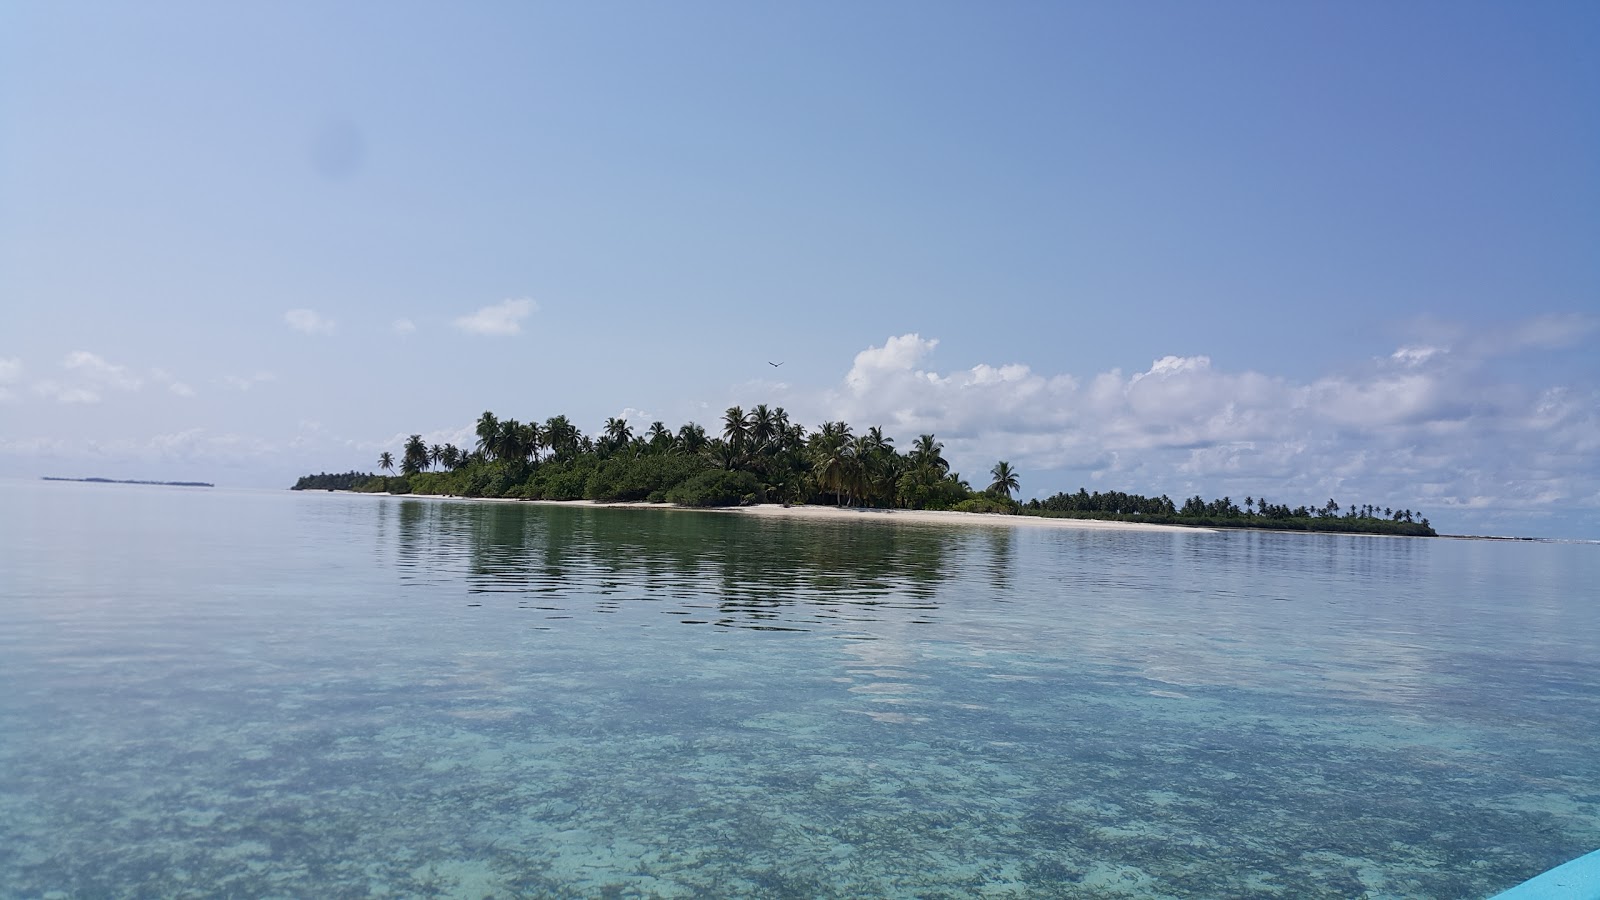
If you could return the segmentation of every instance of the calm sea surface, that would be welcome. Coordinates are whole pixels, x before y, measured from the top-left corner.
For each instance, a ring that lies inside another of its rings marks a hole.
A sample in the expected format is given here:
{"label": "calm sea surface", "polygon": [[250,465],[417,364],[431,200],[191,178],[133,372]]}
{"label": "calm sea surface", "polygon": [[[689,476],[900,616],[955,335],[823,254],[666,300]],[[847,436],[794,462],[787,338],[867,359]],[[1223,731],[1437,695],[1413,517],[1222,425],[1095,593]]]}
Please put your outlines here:
{"label": "calm sea surface", "polygon": [[0,897],[734,896],[859,897],[1483,897],[1600,844],[1600,546],[1299,535],[1105,532],[771,521],[674,510],[612,510],[334,495],[16,482],[0,484]]}

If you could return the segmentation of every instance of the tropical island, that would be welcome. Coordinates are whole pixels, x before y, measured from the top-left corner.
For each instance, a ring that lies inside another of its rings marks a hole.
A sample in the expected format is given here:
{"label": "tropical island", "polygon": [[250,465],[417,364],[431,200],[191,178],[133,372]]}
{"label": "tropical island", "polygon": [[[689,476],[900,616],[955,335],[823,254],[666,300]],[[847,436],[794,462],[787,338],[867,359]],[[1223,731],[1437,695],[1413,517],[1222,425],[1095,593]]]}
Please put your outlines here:
{"label": "tropical island", "polygon": [[979,491],[950,467],[934,434],[921,434],[904,453],[876,425],[858,433],[846,422],[827,422],[814,431],[791,421],[785,409],[760,404],[747,412],[737,405],[725,411],[720,436],[691,421],[672,432],[659,420],[639,434],[624,419],[609,418],[600,435],[586,436],[562,414],[540,423],[501,418],[486,410],[476,422],[474,449],[425,443],[420,434],[412,434],[397,457],[385,450],[377,462],[384,474],[351,472],[302,476],[291,489],[554,501],[641,502],[704,508],[774,503],[876,509],[928,510],[1097,520],[1162,525],[1433,536],[1436,532],[1419,512],[1374,504],[1285,505],[1247,496],[1242,507],[1228,497],[1207,501],[1197,495],[1182,501],[1118,492],[1059,493],[1043,500],[1016,501],[1019,473],[1003,459],[990,470],[990,483]]}
{"label": "tropical island", "polygon": [[114,479],[99,477],[72,478],[64,477],[43,476],[42,480],[48,481],[90,483],[121,484],[147,485],[177,487],[197,487],[212,488],[215,484],[203,482]]}

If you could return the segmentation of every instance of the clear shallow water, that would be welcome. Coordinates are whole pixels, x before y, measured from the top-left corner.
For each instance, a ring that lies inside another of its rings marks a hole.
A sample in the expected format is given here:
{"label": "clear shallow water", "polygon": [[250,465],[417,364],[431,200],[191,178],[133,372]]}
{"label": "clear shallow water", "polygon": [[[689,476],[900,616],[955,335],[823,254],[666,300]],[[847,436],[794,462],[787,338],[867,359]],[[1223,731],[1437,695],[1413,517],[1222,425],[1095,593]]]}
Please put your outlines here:
{"label": "clear shallow water", "polygon": [[1052,531],[756,521],[729,515],[101,485],[3,483],[0,495],[0,896],[660,896],[1479,897],[1600,845],[1600,588],[1600,547],[1296,535]]}

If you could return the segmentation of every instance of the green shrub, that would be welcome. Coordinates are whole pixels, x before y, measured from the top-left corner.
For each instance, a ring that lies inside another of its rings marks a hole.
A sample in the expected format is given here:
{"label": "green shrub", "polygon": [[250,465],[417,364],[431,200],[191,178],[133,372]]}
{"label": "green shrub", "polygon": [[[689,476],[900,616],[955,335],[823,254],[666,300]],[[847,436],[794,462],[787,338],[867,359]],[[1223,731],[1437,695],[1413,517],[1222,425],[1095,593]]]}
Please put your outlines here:
{"label": "green shrub", "polygon": [[1013,501],[1008,501],[990,496],[978,496],[952,504],[950,509],[958,512],[981,513],[1012,514],[1017,513],[1017,504]]}
{"label": "green shrub", "polygon": [[668,502],[691,507],[705,507],[728,506],[760,502],[761,485],[754,475],[748,472],[721,470],[707,470],[666,491],[665,497]]}

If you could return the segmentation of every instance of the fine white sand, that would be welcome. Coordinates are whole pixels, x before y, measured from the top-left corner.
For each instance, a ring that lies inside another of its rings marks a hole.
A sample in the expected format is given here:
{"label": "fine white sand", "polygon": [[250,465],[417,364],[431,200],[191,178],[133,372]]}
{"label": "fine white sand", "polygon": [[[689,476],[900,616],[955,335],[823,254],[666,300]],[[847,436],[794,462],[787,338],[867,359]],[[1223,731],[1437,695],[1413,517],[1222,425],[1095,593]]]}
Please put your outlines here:
{"label": "fine white sand", "polygon": [[820,521],[855,521],[903,524],[1095,530],[1216,532],[1208,528],[1119,521],[921,510],[848,508],[825,505],[797,505],[763,504],[745,507],[719,507],[700,509],[642,502],[618,502],[530,500],[507,498],[470,498],[421,494],[399,495],[378,493],[371,496],[399,496],[409,499],[528,504],[572,507],[579,506],[627,509],[683,510],[771,518],[787,518]]}
{"label": "fine white sand", "polygon": [[1008,527],[1107,530],[1167,531],[1173,530],[1209,532],[1213,529],[1169,525],[1101,520],[923,510],[841,508],[832,506],[784,506],[776,504],[764,504],[755,506],[724,508],[726,512],[740,515],[820,520],[870,521],[894,523],[948,525],[974,525]]}

